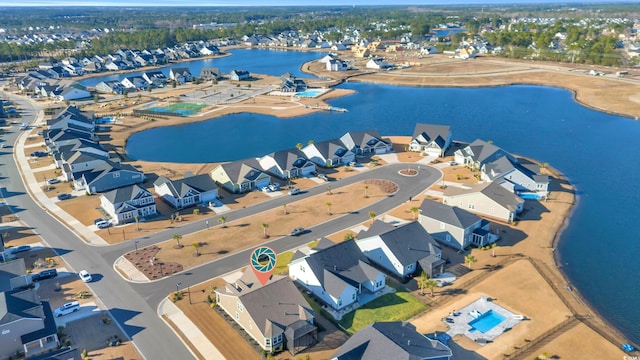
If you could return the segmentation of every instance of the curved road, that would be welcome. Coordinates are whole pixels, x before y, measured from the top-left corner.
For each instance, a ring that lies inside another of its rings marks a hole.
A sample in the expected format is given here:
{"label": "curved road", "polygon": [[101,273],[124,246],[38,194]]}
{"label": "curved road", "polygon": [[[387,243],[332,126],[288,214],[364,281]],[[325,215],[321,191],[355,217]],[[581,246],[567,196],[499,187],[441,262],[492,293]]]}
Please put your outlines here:
{"label": "curved road", "polygon": [[[72,270],[87,269],[98,280],[89,284],[92,291],[130,337],[144,357],[148,359],[175,358],[184,359],[194,357],[173,332],[155,313],[159,302],[175,289],[177,282],[181,282],[183,287],[191,286],[247,265],[251,249],[243,250],[220,259],[151,283],[129,283],[113,270],[113,262],[124,253],[133,250],[133,241],[139,240],[139,248],[170,239],[177,231],[184,234],[206,229],[205,219],[188,223],[172,229],[111,246],[99,247],[87,245],[65,226],[52,217],[28,195],[15,163],[11,157],[12,152],[4,151],[0,153],[4,165],[1,169],[0,186],[6,202],[25,224],[41,235],[44,241],[62,256]],[[406,177],[399,174],[399,170],[407,168],[407,164],[395,164],[368,170],[339,181],[331,182],[333,189],[371,178],[388,179],[398,184],[399,188],[396,193],[359,211],[352,212],[311,228],[311,232],[298,237],[287,236],[270,241],[269,245],[277,252],[286,251],[341,229],[352,227],[369,219],[368,212],[384,213],[422,192],[441,177],[440,171],[431,167],[423,167],[416,177]],[[225,213],[228,221],[239,219],[291,202],[291,197],[283,196],[253,206]],[[8,97],[24,109],[23,122],[33,123],[39,109],[28,99],[12,96]],[[296,196],[296,200],[326,192],[325,185],[319,185],[302,194]],[[14,129],[4,135],[5,143],[14,143],[20,133]],[[208,231],[217,231],[217,226]]]}

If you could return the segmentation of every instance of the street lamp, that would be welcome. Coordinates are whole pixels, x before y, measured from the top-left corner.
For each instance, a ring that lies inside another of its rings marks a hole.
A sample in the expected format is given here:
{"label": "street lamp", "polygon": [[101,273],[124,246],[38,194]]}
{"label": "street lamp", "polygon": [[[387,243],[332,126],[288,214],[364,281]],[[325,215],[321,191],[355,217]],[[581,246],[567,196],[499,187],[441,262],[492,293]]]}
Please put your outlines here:
{"label": "street lamp", "polygon": [[207,220],[205,221],[207,230],[209,230],[209,221]]}
{"label": "street lamp", "polygon": [[179,287],[181,284],[181,282],[177,282],[179,283],[176,283],[176,293],[177,295],[179,291]]}
{"label": "street lamp", "polygon": [[190,292],[190,288],[191,287],[187,286],[188,295],[189,301],[190,306],[192,303]]}
{"label": "street lamp", "polygon": [[138,246],[137,246],[139,242],[139,240],[135,240],[134,242],[135,250],[136,254],[138,251]]}

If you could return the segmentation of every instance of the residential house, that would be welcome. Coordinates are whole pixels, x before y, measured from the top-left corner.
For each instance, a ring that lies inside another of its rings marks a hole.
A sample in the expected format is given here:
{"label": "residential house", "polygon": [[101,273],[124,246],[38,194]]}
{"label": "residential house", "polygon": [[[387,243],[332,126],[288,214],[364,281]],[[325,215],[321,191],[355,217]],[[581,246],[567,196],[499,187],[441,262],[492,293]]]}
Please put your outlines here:
{"label": "residential house", "polygon": [[428,156],[435,156],[442,157],[450,147],[452,139],[451,127],[447,125],[438,125],[417,123],[413,133],[412,139],[409,145],[409,151],[423,152]]}
{"label": "residential house", "polygon": [[262,170],[262,167],[256,159],[249,159],[245,160],[241,160],[219,165],[211,173],[212,179],[226,190],[232,193],[242,193],[268,186],[271,182],[271,176]]}
{"label": "residential house", "polygon": [[74,179],[74,174],[85,171],[91,170],[102,165],[105,160],[110,160],[108,154],[106,156],[102,153],[87,151],[83,151],[75,151],[67,158],[62,158],[63,162],[62,173],[66,181],[70,181]]}
{"label": "residential house", "polygon": [[250,78],[250,74],[248,71],[240,70],[232,70],[229,75],[229,79],[233,81],[238,81],[247,80]]}
{"label": "residential house", "polygon": [[299,251],[294,255],[289,266],[289,275],[292,280],[296,281],[333,309],[340,310],[358,302],[370,300],[378,296],[378,291],[385,287],[386,275],[372,266],[353,240],[349,240],[333,245],[329,240],[324,239],[307,256]]}
{"label": "residential house", "polygon": [[495,161],[501,157],[505,156],[509,158],[510,161],[517,162],[516,158],[506,151],[488,142],[476,138],[472,143],[461,149],[456,150],[454,154],[454,158],[457,163],[479,170],[486,164]]}
{"label": "residential house", "polygon": [[351,336],[333,355],[330,360],[354,360],[358,359],[375,360],[401,359],[420,360],[450,360],[453,355],[451,349],[440,341],[431,339],[418,332],[415,326],[408,322],[374,322]]}
{"label": "residential house", "polygon": [[203,80],[218,80],[222,78],[222,74],[219,68],[203,68],[201,71],[200,78]]}
{"label": "residential house", "polygon": [[333,60],[329,60],[326,64],[326,70],[329,71],[345,71],[349,69],[349,64],[344,61],[340,59],[331,59]]}
{"label": "residential house", "polygon": [[458,207],[440,203],[427,199],[423,201],[420,207],[419,221],[426,231],[431,234],[433,238],[440,242],[456,249],[463,250],[471,245],[480,247],[485,246],[496,241],[499,237],[490,233],[489,222],[468,211]]}
{"label": "residential house", "polygon": [[393,64],[391,64],[387,62],[382,58],[372,58],[366,63],[365,67],[369,69],[385,69],[393,67]]}
{"label": "residential house", "polygon": [[121,82],[124,87],[131,90],[145,90],[150,84],[144,77],[140,76],[128,76],[130,77],[125,77]]}
{"label": "residential house", "polygon": [[88,132],[92,132],[95,127],[95,115],[93,112],[83,111],[74,106],[68,106],[53,116],[52,119],[47,120],[46,124],[49,129],[57,129],[66,128],[70,125],[83,128]]}
{"label": "residential house", "polygon": [[375,221],[369,229],[361,231],[357,236],[356,244],[369,260],[383,268],[396,277],[403,279],[423,271],[430,277],[443,274],[445,262],[442,258],[442,249],[428,232],[416,220],[397,227],[381,221]]}
{"label": "residential house", "polygon": [[136,220],[136,216],[140,219],[150,216],[155,215],[157,212],[155,201],[153,194],[138,184],[134,184],[109,191],[101,195],[100,200],[101,206],[111,218],[111,222],[115,224],[121,224]]}
{"label": "residential house", "polygon": [[126,186],[141,183],[145,180],[144,174],[132,166],[124,164],[115,163],[109,160],[104,160],[92,169],[73,173],[73,182],[75,190],[84,190],[89,194],[93,194],[100,193]]}
{"label": "residential house", "polygon": [[289,179],[299,177],[307,176],[316,171],[316,166],[313,162],[308,160],[303,152],[296,148],[284,150],[271,153],[259,158],[258,161],[262,169],[271,174],[281,179]]}
{"label": "residential house", "polygon": [[327,167],[335,167],[347,164],[355,160],[355,153],[345,147],[340,140],[329,140],[321,142],[309,144],[301,149],[308,159],[320,166]]}
{"label": "residential house", "polygon": [[89,91],[74,87],[66,87],[61,93],[56,96],[56,101],[71,101],[75,100],[91,98],[91,94]]}
{"label": "residential house", "polygon": [[[23,353],[25,357],[31,357],[38,354],[54,350],[60,345],[55,320],[48,301],[41,301],[34,287],[28,288],[15,286],[14,278],[30,278],[26,271],[23,259],[17,259],[9,262],[0,264],[0,305],[0,331],[3,335],[0,339],[0,357],[7,358],[14,356],[18,353]],[[20,276],[6,267],[14,268],[16,264],[22,268]],[[18,282],[22,285],[22,280]]]}
{"label": "residential house", "polygon": [[263,286],[252,270],[246,270],[236,281],[216,290],[216,304],[222,309],[252,338],[256,341],[263,350],[270,352],[279,349],[287,349],[294,355],[316,343],[318,336],[318,331],[315,325],[315,313],[290,279],[280,275],[273,275]]}
{"label": "residential house", "polygon": [[200,174],[202,175],[186,176],[180,180],[171,180],[161,176],[154,182],[154,191],[161,198],[176,209],[180,209],[204,203],[207,204],[218,198],[218,187],[209,174]]}
{"label": "residential house", "polygon": [[148,83],[148,84],[153,86],[156,87],[163,87],[167,80],[167,78],[163,72],[159,70],[152,70],[144,73],[142,76]]}
{"label": "residential house", "polygon": [[465,209],[473,213],[510,223],[516,220],[518,214],[522,213],[524,206],[524,200],[512,192],[500,185],[500,182],[485,182],[485,183],[474,185],[470,185],[470,188],[464,188],[452,186],[447,187],[444,191],[443,198],[443,204],[454,206]]}
{"label": "residential house", "polygon": [[298,79],[292,74],[287,72],[281,76],[281,81],[280,90],[281,92],[290,93],[303,92],[307,89],[307,85],[305,81]]}
{"label": "residential house", "polygon": [[102,81],[95,86],[96,91],[101,93],[110,94],[123,94],[125,91],[125,86],[121,82],[114,80],[110,80],[106,81]]}
{"label": "residential house", "polygon": [[50,150],[54,150],[71,142],[75,142],[78,139],[82,139],[91,142],[98,143],[98,137],[93,132],[74,124],[67,124],[60,128],[54,128],[45,130],[43,134],[47,148]]}
{"label": "residential house", "polygon": [[540,166],[523,159],[506,157],[501,157],[494,161],[484,164],[481,169],[481,179],[485,181],[498,181],[504,187],[515,193],[535,193],[544,198],[548,196],[549,180],[549,176],[540,174]]}
{"label": "residential house", "polygon": [[219,49],[216,46],[212,45],[202,45],[198,50],[200,54],[204,56],[219,55],[220,53]]}
{"label": "residential house", "polygon": [[340,140],[346,148],[357,155],[385,154],[392,151],[392,143],[388,140],[382,139],[377,130],[365,130],[367,131],[348,132],[340,138]]}
{"label": "residential house", "polygon": [[169,77],[170,79],[175,81],[179,84],[183,84],[187,82],[191,82],[193,79],[193,77],[191,73],[188,68],[173,68],[171,69],[170,70]]}
{"label": "residential house", "polygon": [[[54,160],[54,162],[57,168],[63,168],[63,171],[67,173],[71,173],[70,166],[66,163],[70,159],[78,152],[93,154],[100,158],[109,159],[110,155],[101,145],[84,139],[75,138],[60,145],[51,150],[51,154]],[[71,178],[67,178],[67,180],[71,180]]]}

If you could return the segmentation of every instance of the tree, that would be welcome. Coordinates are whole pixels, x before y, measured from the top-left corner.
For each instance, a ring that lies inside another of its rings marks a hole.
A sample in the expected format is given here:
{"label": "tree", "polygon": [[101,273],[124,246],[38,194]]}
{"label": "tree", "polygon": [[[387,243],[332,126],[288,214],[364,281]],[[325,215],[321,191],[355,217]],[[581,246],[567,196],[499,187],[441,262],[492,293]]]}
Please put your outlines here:
{"label": "tree", "polygon": [[139,226],[139,218],[140,218],[138,214],[137,213],[134,217],[136,224],[136,231],[140,231]]}
{"label": "tree", "polygon": [[221,223],[223,228],[226,228],[226,222],[227,218],[224,216],[219,216],[217,220],[220,224]]}
{"label": "tree", "polygon": [[425,284],[426,288],[429,288],[431,293],[430,294],[431,297],[434,297],[434,290],[437,285],[438,285],[436,280],[429,278],[426,282]]}
{"label": "tree", "polygon": [[287,213],[288,215],[287,204],[283,204],[284,215],[287,215]]}
{"label": "tree", "polygon": [[200,214],[200,209],[196,208],[195,208],[192,213],[194,214],[192,215],[196,215],[196,216]]}
{"label": "tree", "polygon": [[177,248],[181,248],[183,247],[180,242],[180,241],[182,238],[182,236],[178,234],[175,234],[172,239],[176,241],[176,246]]}
{"label": "tree", "polygon": [[364,197],[367,198],[368,198],[368,191],[369,187],[370,186],[366,185],[364,187]]}
{"label": "tree", "polygon": [[297,143],[296,146],[296,148],[300,150],[303,146],[303,144],[301,143]]}
{"label": "tree", "polygon": [[346,241],[355,239],[354,238],[354,234],[351,232],[349,232],[345,234],[344,239]]}
{"label": "tree", "polygon": [[465,263],[467,263],[470,270],[472,268],[472,264],[478,261],[477,260],[473,255],[472,255],[470,254],[465,256]]}
{"label": "tree", "polygon": [[495,243],[491,244],[492,251],[492,255],[491,255],[492,257],[496,257],[496,253],[495,255],[496,250],[499,246]]}
{"label": "tree", "polygon": [[263,238],[268,238],[267,230],[269,226],[269,224],[267,223],[262,223],[261,225],[263,229]]}
{"label": "tree", "polygon": [[332,208],[332,203],[330,202],[326,202],[326,204],[325,204],[327,207],[328,211],[328,215],[332,215],[331,206]]}
{"label": "tree", "polygon": [[332,188],[329,184],[326,189],[327,189],[327,193],[328,195],[332,195]]}
{"label": "tree", "polygon": [[424,290],[427,286],[428,278],[427,274],[423,271],[420,276],[421,277],[417,280],[417,284],[421,292],[421,295],[424,295]]}
{"label": "tree", "polygon": [[199,256],[200,255],[198,249],[200,246],[201,245],[200,242],[195,242],[191,244],[193,245],[192,246],[195,250],[195,256]]}
{"label": "tree", "polygon": [[409,211],[414,214],[414,220],[417,220],[418,218],[418,216],[420,209],[419,207],[411,207]]}
{"label": "tree", "polygon": [[371,220],[371,224],[373,224],[374,220],[377,215],[375,212],[371,211],[368,214]]}

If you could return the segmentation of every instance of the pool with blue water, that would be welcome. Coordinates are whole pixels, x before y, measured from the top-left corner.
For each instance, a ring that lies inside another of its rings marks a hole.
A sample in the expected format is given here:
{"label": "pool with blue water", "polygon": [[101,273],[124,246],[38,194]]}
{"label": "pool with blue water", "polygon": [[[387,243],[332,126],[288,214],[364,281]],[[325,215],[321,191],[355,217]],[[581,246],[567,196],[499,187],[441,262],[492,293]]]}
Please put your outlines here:
{"label": "pool with blue water", "polygon": [[492,310],[489,310],[467,324],[472,327],[471,332],[475,331],[479,331],[484,334],[491,330],[497,326],[501,323],[506,320],[506,317]]}

